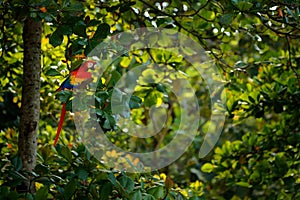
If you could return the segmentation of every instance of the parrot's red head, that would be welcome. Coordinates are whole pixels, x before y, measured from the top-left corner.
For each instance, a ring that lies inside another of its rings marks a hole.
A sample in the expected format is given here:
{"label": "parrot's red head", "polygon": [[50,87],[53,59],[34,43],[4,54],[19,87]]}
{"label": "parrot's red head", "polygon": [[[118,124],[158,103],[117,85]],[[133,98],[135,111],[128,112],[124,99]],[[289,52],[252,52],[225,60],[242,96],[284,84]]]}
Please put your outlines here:
{"label": "parrot's red head", "polygon": [[[95,68],[95,66],[96,62],[94,61],[88,60],[90,61],[87,61],[81,65],[78,69],[79,70],[74,71],[74,76],[75,74],[74,78],[87,79],[91,78],[92,74],[91,71],[87,71],[90,70],[94,70]],[[80,80],[79,82],[81,82]]]}
{"label": "parrot's red head", "polygon": [[82,68],[87,70],[90,69],[94,70],[95,68],[96,62],[91,60],[86,61],[81,67],[82,67]]}

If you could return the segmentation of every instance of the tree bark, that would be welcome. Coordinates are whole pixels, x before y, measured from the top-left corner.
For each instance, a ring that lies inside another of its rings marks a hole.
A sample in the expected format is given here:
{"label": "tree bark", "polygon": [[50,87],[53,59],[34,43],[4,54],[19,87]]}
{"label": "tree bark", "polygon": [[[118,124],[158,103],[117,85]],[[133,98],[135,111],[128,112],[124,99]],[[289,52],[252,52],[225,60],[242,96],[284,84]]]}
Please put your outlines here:
{"label": "tree bark", "polygon": [[[24,23],[23,32],[24,53],[23,68],[22,100],[20,118],[20,125],[18,143],[19,154],[22,161],[22,167],[24,171],[32,172],[35,167],[36,163],[37,139],[38,126],[40,114],[40,85],[41,63],[41,45],[42,23],[39,19],[33,19],[28,16]],[[35,193],[35,188],[30,176],[27,176],[28,180],[23,183],[21,187],[24,192],[28,192]]]}

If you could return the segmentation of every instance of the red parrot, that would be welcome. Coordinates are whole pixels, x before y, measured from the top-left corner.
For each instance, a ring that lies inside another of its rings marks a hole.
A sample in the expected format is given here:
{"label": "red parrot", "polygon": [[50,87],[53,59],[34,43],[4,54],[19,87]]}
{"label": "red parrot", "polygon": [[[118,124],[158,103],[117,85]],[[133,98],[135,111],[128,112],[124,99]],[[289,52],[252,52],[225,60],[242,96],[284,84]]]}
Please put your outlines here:
{"label": "red parrot", "polygon": [[[78,87],[82,84],[88,82],[86,81],[90,81],[92,77],[92,73],[87,71],[89,70],[87,69],[93,69],[93,68],[96,63],[93,61],[86,61],[85,63],[81,65],[81,66],[70,73],[66,79],[56,91],[56,92],[67,89],[70,90],[71,90]],[[57,131],[54,142],[54,146],[55,146],[58,140],[62,127],[64,119],[66,112],[66,104],[65,101],[62,105],[62,109],[60,118]]]}

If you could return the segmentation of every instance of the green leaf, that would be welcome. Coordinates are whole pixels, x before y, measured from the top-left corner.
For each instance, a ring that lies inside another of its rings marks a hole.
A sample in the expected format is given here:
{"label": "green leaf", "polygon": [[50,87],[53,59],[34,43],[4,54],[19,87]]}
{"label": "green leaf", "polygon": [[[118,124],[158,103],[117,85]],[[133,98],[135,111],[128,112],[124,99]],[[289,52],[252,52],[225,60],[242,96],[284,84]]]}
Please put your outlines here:
{"label": "green leaf", "polygon": [[100,200],[105,200],[109,199],[110,194],[111,195],[113,188],[113,186],[111,182],[108,182],[106,183],[102,186],[101,186],[99,194],[100,194]]}
{"label": "green leaf", "polygon": [[165,47],[169,45],[174,41],[171,40],[171,36],[170,38],[169,35],[163,32],[162,33],[161,35],[160,33],[160,38],[157,43],[158,43],[160,46]]}
{"label": "green leaf", "polygon": [[79,45],[83,46],[88,44],[88,42],[86,38],[80,38],[76,40],[73,42],[73,44],[76,43]]}
{"label": "green leaf", "polygon": [[84,7],[82,3],[77,3],[75,0],[74,2],[69,5],[71,6],[64,6],[63,11],[65,11],[69,13],[77,14],[78,12],[78,14],[85,9],[84,8]]}
{"label": "green leaf", "polygon": [[201,168],[202,171],[206,173],[211,173],[213,170],[214,166],[210,163],[205,163]]}
{"label": "green leaf", "polygon": [[89,174],[86,170],[82,168],[78,168],[76,171],[76,175],[77,174],[79,179],[83,180],[87,180]]}
{"label": "green leaf", "polygon": [[159,83],[159,84],[156,85],[156,89],[161,92],[165,94],[167,93],[166,86],[164,86],[164,85]]}
{"label": "green leaf", "polygon": [[245,62],[241,61],[239,61],[235,63],[234,67],[237,68],[241,68],[242,69],[247,67],[248,66]]}
{"label": "green leaf", "polygon": [[94,26],[95,26],[101,23],[99,20],[94,19],[90,20],[90,21],[87,25],[87,27]]}
{"label": "green leaf", "polygon": [[31,18],[37,18],[37,13],[33,12],[30,12],[29,15]]}
{"label": "green leaf", "polygon": [[238,1],[237,5],[238,9],[242,11],[246,11],[251,9],[253,5],[253,3],[246,1]]}
{"label": "green leaf", "polygon": [[252,66],[247,69],[247,70],[251,77],[257,76],[258,75],[258,71],[259,67],[257,66]]}
{"label": "green leaf", "polygon": [[109,82],[107,86],[108,87],[114,87],[115,85],[119,80],[122,76],[118,71],[115,70],[111,72],[111,77]]}
{"label": "green leaf", "polygon": [[86,33],[86,25],[84,21],[78,21],[74,26],[73,28],[73,32],[77,35],[82,37],[86,37],[87,36]]}
{"label": "green leaf", "polygon": [[53,32],[49,38],[49,43],[54,47],[56,47],[62,44],[63,40],[63,36],[59,31],[59,29],[55,29],[57,30]]}
{"label": "green leaf", "polygon": [[121,177],[117,180],[121,183],[120,184],[127,193],[129,193],[133,191],[134,189],[134,182],[130,177],[126,176],[123,176]]}
{"label": "green leaf", "polygon": [[236,185],[249,188],[252,187],[249,183],[245,182],[241,182],[243,181],[235,183]]}
{"label": "green leaf", "polygon": [[291,15],[295,20],[298,20],[299,18],[300,17],[296,14],[286,6],[287,13]]}
{"label": "green leaf", "polygon": [[142,100],[142,99],[137,96],[132,95],[130,99],[129,104],[130,109],[139,108],[141,106]]}
{"label": "green leaf", "polygon": [[150,92],[146,97],[144,101],[144,105],[148,107],[150,107],[154,105],[160,104],[162,102],[163,94],[160,92],[156,90],[154,90]]}
{"label": "green leaf", "polygon": [[87,41],[88,43],[88,44],[85,49],[85,55],[87,55],[100,43],[95,39],[93,38]]}
{"label": "green leaf", "polygon": [[50,68],[50,69],[46,71],[45,75],[48,76],[61,76],[61,73],[56,70],[57,69]]}
{"label": "green leaf", "polygon": [[48,193],[48,188],[46,187],[41,187],[36,193],[35,200],[43,200],[47,199]]}
{"label": "green leaf", "polygon": [[103,128],[107,129],[111,129],[114,125],[115,127],[116,122],[113,116],[110,114],[106,112],[104,112],[105,121],[104,122]]}
{"label": "green leaf", "polygon": [[[75,98],[71,101],[67,101],[66,104],[66,110],[68,111],[72,111],[72,102],[75,101],[73,102],[77,101],[78,103],[78,98]],[[77,105],[81,105],[77,107],[79,108],[77,108],[78,110],[83,108],[81,107],[84,106],[81,102],[81,104],[77,103],[75,104]],[[86,108],[85,106],[84,110]]]}
{"label": "green leaf", "polygon": [[117,10],[121,5],[119,4],[115,6],[106,7],[106,11],[109,12],[113,12]]}
{"label": "green leaf", "polygon": [[143,199],[142,196],[142,194],[140,190],[138,190],[130,194],[130,200],[139,200]]}
{"label": "green leaf", "polygon": [[69,148],[65,146],[62,146],[60,152],[61,156],[65,158],[68,162],[72,162],[72,154]]}
{"label": "green leaf", "polygon": [[124,103],[118,105],[114,105],[113,104],[114,114],[119,114],[123,117],[125,118],[129,118],[130,116],[130,110],[128,104],[126,102],[122,102]]}
{"label": "green leaf", "polygon": [[59,34],[64,35],[71,35],[72,34],[72,30],[71,26],[66,25],[62,25],[58,27],[57,30]]}
{"label": "green leaf", "polygon": [[118,186],[117,181],[117,180],[114,175],[113,173],[109,173],[108,175],[108,179],[113,185],[113,186],[117,187]]}
{"label": "green leaf", "polygon": [[128,56],[124,56],[123,58],[122,56],[122,59],[120,63],[121,66],[125,68],[129,67],[132,61],[132,58]]}
{"label": "green leaf", "polygon": [[[10,191],[8,195],[7,194],[7,199],[11,200],[15,200],[19,199],[19,194],[15,191]],[[30,198],[27,199],[30,200]]]}
{"label": "green leaf", "polygon": [[211,10],[201,9],[200,15],[206,19],[209,20],[213,20],[215,17],[215,12]]}
{"label": "green leaf", "polygon": [[227,13],[229,14],[223,14],[225,15],[221,16],[220,21],[221,24],[227,26],[231,24],[234,16],[236,15],[232,13]]}
{"label": "green leaf", "polygon": [[123,13],[130,10],[131,6],[137,4],[134,2],[129,2],[127,3],[126,3],[120,7],[120,12]]}
{"label": "green leaf", "polygon": [[144,200],[155,200],[155,197],[149,194],[146,194],[143,199]]}
{"label": "green leaf", "polygon": [[51,22],[53,19],[52,15],[48,13],[38,13],[38,16],[43,19],[47,22]]}
{"label": "green leaf", "polygon": [[[180,193],[179,192],[176,196],[176,200],[185,200],[185,197]],[[191,200],[200,200],[200,198],[196,196],[193,197],[188,199]]]}
{"label": "green leaf", "polygon": [[103,126],[104,129],[111,129],[111,127],[108,119],[105,119]]}
{"label": "green leaf", "polygon": [[250,136],[248,140],[249,147],[250,146],[254,146],[256,144],[257,140],[257,135],[254,135],[254,134]]}
{"label": "green leaf", "polygon": [[5,186],[2,185],[0,188],[0,199],[17,200],[19,195],[18,194],[17,192],[10,190],[9,192],[9,188]]}
{"label": "green leaf", "polygon": [[151,195],[156,199],[160,199],[164,197],[165,193],[164,188],[163,186],[156,186],[158,187],[153,187],[147,190],[147,193]]}
{"label": "green leaf", "polygon": [[95,199],[100,199],[100,198],[97,188],[97,184],[90,184],[89,189],[90,192],[94,200]]}
{"label": "green leaf", "polygon": [[59,91],[57,94],[57,98],[63,103],[66,103],[72,96],[72,92],[68,90],[61,90],[63,91]]}
{"label": "green leaf", "polygon": [[75,192],[76,190],[76,183],[74,179],[73,179],[69,182],[68,182],[64,189],[64,199],[71,199],[71,198]]}
{"label": "green leaf", "polygon": [[72,55],[78,55],[82,54],[83,50],[84,50],[83,45],[79,45],[81,44],[77,42],[79,41],[74,41],[72,44],[71,49],[72,47]]}
{"label": "green leaf", "polygon": [[[96,93],[95,98],[96,102],[97,102],[102,106],[106,103],[104,102],[108,102],[106,101],[109,97],[109,96],[108,92],[104,91],[100,91]],[[100,112],[102,112],[101,110]]]}
{"label": "green leaf", "polygon": [[118,88],[114,88],[112,95],[112,99],[111,101],[112,103],[110,104],[114,105],[118,105],[122,103],[123,96],[122,91]]}
{"label": "green leaf", "polygon": [[259,181],[261,176],[258,170],[256,170],[250,175],[249,180],[257,182]]}
{"label": "green leaf", "polygon": [[255,99],[253,97],[249,96],[248,97],[248,98],[251,103],[255,103]]}
{"label": "green leaf", "polygon": [[17,156],[13,158],[12,161],[13,166],[14,166],[16,171],[18,171],[22,169],[22,161],[20,157],[18,156]]}
{"label": "green leaf", "polygon": [[131,44],[134,40],[133,35],[129,33],[125,32],[121,34],[120,34],[119,38],[119,42],[123,45],[127,45]]}
{"label": "green leaf", "polygon": [[274,161],[276,168],[278,172],[278,175],[283,176],[287,173],[288,169],[288,165],[286,161],[286,158],[285,158],[283,153],[278,153],[280,154],[277,154]]}
{"label": "green leaf", "polygon": [[97,29],[94,34],[93,39],[98,40],[96,41],[101,41],[107,37],[110,33],[110,26],[106,23],[102,23],[104,24],[100,24],[97,28]]}

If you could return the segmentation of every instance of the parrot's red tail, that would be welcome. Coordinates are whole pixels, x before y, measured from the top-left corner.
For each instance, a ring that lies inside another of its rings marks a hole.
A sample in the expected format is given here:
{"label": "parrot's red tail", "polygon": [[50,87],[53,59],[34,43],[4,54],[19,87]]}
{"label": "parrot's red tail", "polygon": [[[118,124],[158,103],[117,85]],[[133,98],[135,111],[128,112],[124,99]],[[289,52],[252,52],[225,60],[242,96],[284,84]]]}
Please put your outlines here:
{"label": "parrot's red tail", "polygon": [[57,131],[55,138],[54,143],[53,145],[55,146],[59,138],[60,133],[61,131],[65,116],[66,112],[66,103],[63,103],[62,105],[62,109],[60,118]]}

